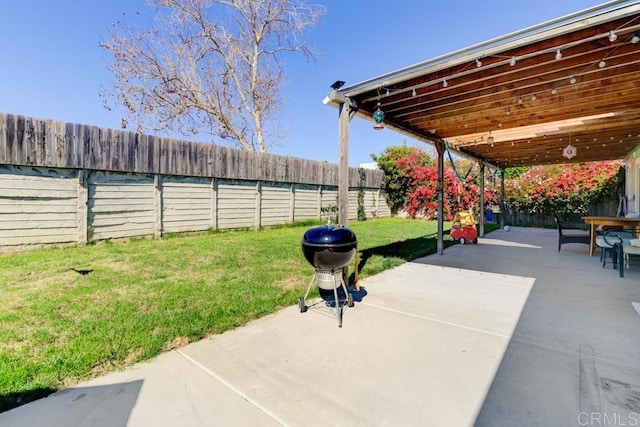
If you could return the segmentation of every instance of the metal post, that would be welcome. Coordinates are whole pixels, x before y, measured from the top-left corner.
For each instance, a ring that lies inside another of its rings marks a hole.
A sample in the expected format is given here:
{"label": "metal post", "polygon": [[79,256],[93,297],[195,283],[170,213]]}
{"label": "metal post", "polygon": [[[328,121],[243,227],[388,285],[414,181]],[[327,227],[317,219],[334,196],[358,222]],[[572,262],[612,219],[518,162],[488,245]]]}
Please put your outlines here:
{"label": "metal post", "polygon": [[437,254],[443,255],[444,251],[443,228],[444,228],[443,221],[443,207],[444,199],[443,195],[444,191],[444,156],[445,146],[442,140],[434,143],[436,149],[438,154],[438,176],[437,185],[438,209],[437,220],[438,224],[437,249]]}
{"label": "metal post", "polygon": [[485,165],[482,161],[480,169],[480,189],[479,202],[480,206],[479,221],[479,234],[478,232],[479,237],[484,237],[485,232],[484,227],[485,229],[485,193]]}
{"label": "metal post", "polygon": [[505,184],[504,171],[502,168],[500,171],[501,182],[500,205],[500,228],[504,230],[505,224]]}

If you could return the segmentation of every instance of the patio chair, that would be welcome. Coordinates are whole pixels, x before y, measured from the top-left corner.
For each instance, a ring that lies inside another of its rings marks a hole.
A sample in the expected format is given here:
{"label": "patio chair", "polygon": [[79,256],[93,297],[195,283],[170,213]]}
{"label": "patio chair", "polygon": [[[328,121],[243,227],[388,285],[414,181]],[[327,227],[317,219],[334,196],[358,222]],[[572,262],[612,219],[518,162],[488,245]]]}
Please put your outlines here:
{"label": "patio chair", "polygon": [[559,253],[562,245],[568,243],[583,243],[589,245],[590,243],[590,232],[581,228],[573,227],[562,221],[559,218],[556,214],[553,214],[554,219],[559,233],[558,248]]}
{"label": "patio chair", "polygon": [[619,273],[620,277],[624,277],[624,269],[629,267],[629,259],[632,258],[640,257],[640,243],[639,239],[628,239],[630,240],[625,240],[616,246],[620,252],[618,255],[619,257]]}
{"label": "patio chair", "polygon": [[603,269],[606,265],[608,253],[611,257],[613,262],[613,268],[617,270],[618,258],[618,252],[619,245],[633,238],[633,233],[631,232],[618,229],[610,229],[612,230],[607,230],[597,236],[596,237],[596,246],[601,247],[601,260],[603,263]]}

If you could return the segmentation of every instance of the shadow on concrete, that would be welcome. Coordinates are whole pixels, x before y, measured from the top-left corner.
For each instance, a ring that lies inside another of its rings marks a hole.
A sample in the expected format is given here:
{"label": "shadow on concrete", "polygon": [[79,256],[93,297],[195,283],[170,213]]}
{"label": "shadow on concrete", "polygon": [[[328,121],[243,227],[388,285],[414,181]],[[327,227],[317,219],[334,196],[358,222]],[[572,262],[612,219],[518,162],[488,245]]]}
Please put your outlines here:
{"label": "shadow on concrete", "polygon": [[0,395],[0,413],[2,413],[28,403],[48,396],[57,391],[52,388],[44,387],[42,388],[36,388],[29,390],[21,391],[23,392],[9,393]]}
{"label": "shadow on concrete", "polygon": [[0,414],[0,425],[7,427],[37,425],[66,426],[83,426],[112,427],[127,426],[131,413],[136,404],[143,383],[143,379],[129,382],[87,387],[74,387],[51,394],[47,397],[30,403]]}

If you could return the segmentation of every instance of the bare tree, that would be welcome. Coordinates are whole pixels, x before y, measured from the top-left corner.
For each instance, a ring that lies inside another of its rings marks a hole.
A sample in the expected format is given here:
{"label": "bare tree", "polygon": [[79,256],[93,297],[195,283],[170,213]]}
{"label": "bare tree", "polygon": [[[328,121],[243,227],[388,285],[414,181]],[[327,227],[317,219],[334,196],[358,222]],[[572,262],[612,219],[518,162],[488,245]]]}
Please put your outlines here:
{"label": "bare tree", "polygon": [[279,95],[284,82],[283,69],[278,59],[284,52],[300,52],[313,59],[313,51],[299,39],[313,26],[324,12],[324,7],[299,0],[147,0],[156,12],[151,28],[141,29],[127,23],[126,16],[112,26],[108,40],[99,44],[114,57],[107,67],[113,74],[113,87],[101,92],[107,109],[122,104],[128,111],[121,124],[124,128],[132,121],[137,131],[173,131],[188,137],[206,132],[215,143],[217,137],[227,144],[249,150],[264,152],[280,137],[276,121],[282,102]]}

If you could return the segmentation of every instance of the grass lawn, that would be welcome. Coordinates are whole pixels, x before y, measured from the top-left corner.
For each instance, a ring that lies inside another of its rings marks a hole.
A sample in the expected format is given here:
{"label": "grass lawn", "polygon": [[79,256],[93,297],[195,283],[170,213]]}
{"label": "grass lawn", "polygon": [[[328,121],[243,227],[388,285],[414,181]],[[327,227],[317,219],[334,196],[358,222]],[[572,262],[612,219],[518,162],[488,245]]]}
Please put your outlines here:
{"label": "grass lawn", "polygon": [[[0,413],[81,381],[152,358],[160,353],[238,326],[287,306],[296,305],[314,272],[304,259],[299,243],[302,236],[312,223],[257,231],[235,231],[166,237],[161,240],[136,240],[77,247],[34,250],[27,253],[0,254]],[[436,251],[436,222],[393,218],[350,223],[359,240],[360,279]],[[484,230],[497,229],[489,223]]]}

